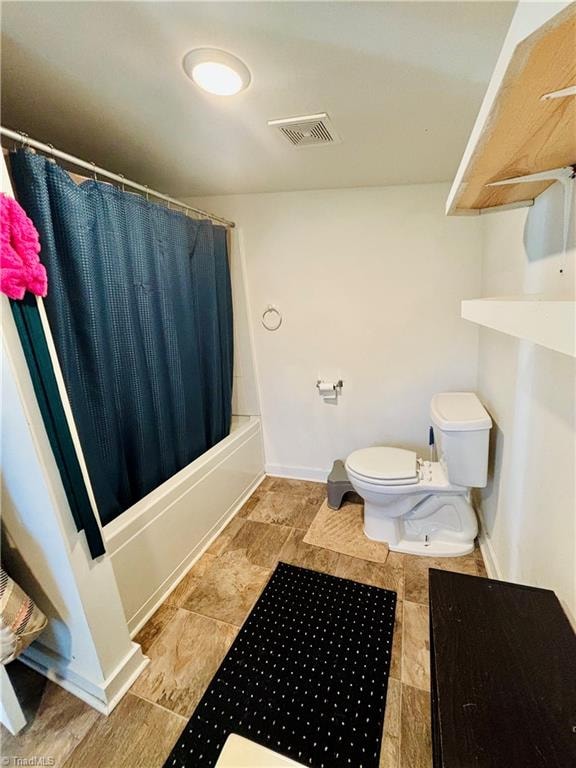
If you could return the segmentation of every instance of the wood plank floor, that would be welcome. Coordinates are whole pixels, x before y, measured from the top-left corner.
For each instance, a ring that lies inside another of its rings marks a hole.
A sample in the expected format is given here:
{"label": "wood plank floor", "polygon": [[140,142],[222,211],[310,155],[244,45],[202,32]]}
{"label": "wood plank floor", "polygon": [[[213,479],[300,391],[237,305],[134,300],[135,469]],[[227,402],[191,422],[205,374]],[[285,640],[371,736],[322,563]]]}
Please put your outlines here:
{"label": "wood plank floor", "polygon": [[461,558],[431,559],[390,553],[385,564],[377,564],[306,544],[302,539],[325,497],[325,485],[266,477],[262,484],[135,638],[152,661],[108,719],[100,715],[67,692],[15,662],[10,666],[22,685],[29,725],[15,738],[2,728],[3,764],[49,764],[59,768],[160,768],[178,737],[275,566],[279,560],[395,590],[398,596],[394,643],[380,763],[380,768],[431,768],[430,704],[429,697],[428,568],[433,567],[485,576],[484,565],[479,551]]}

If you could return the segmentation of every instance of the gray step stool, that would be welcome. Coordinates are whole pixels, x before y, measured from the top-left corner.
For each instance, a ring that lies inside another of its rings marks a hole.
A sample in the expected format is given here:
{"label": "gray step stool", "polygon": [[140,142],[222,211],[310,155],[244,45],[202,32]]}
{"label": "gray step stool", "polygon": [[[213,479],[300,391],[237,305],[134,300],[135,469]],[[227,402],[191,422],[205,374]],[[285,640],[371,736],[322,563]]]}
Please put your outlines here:
{"label": "gray step stool", "polygon": [[327,495],[328,505],[331,509],[338,510],[342,504],[344,495],[348,492],[354,492],[354,489],[348,478],[345,466],[343,460],[336,460],[330,473],[327,480]]}

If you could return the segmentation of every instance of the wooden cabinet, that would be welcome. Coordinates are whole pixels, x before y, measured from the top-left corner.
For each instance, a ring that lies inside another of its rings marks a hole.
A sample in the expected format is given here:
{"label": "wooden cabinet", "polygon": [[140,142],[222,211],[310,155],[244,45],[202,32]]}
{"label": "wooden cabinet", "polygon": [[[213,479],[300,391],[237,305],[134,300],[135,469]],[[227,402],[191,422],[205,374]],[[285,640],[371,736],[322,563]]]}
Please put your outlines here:
{"label": "wooden cabinet", "polygon": [[430,620],[433,748],[435,768],[573,768],[576,764],[576,637],[556,596],[552,591],[433,569],[430,573]]}

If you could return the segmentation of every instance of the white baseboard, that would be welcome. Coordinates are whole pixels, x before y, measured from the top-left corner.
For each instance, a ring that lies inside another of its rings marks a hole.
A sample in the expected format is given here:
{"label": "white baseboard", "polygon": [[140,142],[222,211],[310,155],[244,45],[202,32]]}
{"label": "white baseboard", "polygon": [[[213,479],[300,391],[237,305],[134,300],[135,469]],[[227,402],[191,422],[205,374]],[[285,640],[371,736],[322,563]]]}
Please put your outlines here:
{"label": "white baseboard", "polygon": [[503,580],[501,572],[498,566],[496,556],[490,540],[484,533],[481,533],[478,539],[480,548],[488,576],[491,578],[499,580]]}
{"label": "white baseboard", "polygon": [[79,698],[104,715],[109,715],[151,660],[143,654],[139,644],[132,643],[129,651],[113,672],[104,680],[100,682],[85,678],[69,668],[67,660],[36,642],[19,656],[19,660],[42,675]]}
{"label": "white baseboard", "polygon": [[128,628],[131,637],[134,637],[170,594],[185,577],[194,565],[202,556],[226,526],[265,478],[264,473],[256,478],[242,495],[224,514],[201,541],[176,568],[128,622]]}
{"label": "white baseboard", "polygon": [[486,531],[486,527],[481,510],[476,508],[476,513],[479,519],[479,532],[478,541],[488,576],[493,579],[504,580],[491,540]]}
{"label": "white baseboard", "polygon": [[295,479],[319,482],[326,482],[330,470],[321,469],[296,466],[286,466],[274,464],[266,464],[265,467],[266,474],[275,477],[290,479]]}

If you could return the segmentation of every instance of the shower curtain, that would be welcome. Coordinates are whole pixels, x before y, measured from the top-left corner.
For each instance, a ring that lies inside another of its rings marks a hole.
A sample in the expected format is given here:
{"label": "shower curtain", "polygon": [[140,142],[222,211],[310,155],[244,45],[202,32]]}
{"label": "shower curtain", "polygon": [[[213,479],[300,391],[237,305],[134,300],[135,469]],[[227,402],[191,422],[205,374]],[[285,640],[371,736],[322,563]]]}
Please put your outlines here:
{"label": "shower curtain", "polygon": [[207,221],[198,221],[102,182],[87,180],[77,185],[64,170],[45,157],[23,150],[11,154],[11,169],[17,196],[40,233],[41,258],[47,269],[49,286],[45,307],[102,523],[108,523],[227,435],[230,431],[233,353],[232,306],[226,230]]}

